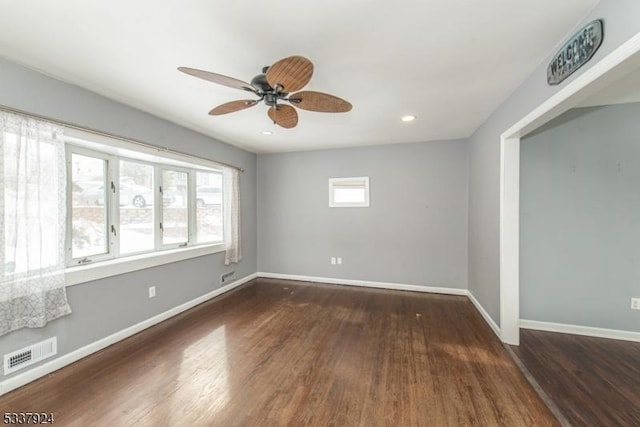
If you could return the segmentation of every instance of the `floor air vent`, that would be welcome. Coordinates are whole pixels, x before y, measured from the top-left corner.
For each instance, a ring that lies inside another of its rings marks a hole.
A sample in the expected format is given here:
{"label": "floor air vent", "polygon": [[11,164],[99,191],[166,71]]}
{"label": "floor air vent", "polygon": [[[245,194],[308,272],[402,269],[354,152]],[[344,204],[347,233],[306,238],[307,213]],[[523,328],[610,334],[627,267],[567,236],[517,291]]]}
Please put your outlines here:
{"label": "floor air vent", "polygon": [[5,355],[4,356],[4,374],[6,375],[21,369],[44,359],[51,357],[57,353],[57,338],[54,337],[43,341]]}

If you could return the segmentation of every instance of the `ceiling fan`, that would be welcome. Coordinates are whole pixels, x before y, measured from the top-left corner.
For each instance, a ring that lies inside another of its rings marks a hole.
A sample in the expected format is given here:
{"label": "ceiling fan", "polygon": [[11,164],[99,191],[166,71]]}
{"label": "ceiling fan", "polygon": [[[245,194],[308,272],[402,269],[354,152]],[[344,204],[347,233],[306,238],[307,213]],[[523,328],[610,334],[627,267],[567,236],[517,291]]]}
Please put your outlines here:
{"label": "ceiling fan", "polygon": [[[214,108],[208,113],[215,116],[231,113],[252,107],[263,101],[269,107],[268,116],[274,123],[284,128],[294,128],[298,122],[298,114],[294,106],[308,111],[337,113],[350,111],[353,107],[350,103],[338,97],[329,94],[313,91],[300,91],[311,79],[313,72],[313,62],[301,56],[292,56],[280,60],[269,67],[264,67],[261,74],[256,75],[249,83],[220,74],[186,67],[179,67],[178,70],[187,74],[222,85],[247,91],[257,95],[259,99],[238,100],[225,103]],[[292,105],[280,103],[284,101]]]}

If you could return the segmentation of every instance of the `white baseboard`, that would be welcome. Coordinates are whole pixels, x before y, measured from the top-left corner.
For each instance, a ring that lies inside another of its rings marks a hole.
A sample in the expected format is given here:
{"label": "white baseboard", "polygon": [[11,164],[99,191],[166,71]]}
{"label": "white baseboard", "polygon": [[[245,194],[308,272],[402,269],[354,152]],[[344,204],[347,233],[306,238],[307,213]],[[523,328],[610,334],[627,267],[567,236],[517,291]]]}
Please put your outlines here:
{"label": "white baseboard", "polygon": [[475,297],[467,289],[443,287],[421,286],[416,285],[395,283],[332,278],[286,274],[262,272],[257,272],[259,278],[267,278],[303,281],[364,287],[395,290],[422,292],[452,295],[467,296],[499,339],[502,341],[501,332],[500,328],[490,316]]}
{"label": "white baseboard", "polygon": [[636,332],[602,328],[565,324],[547,322],[521,319],[519,323],[521,328],[528,329],[563,333],[587,336],[613,339],[629,341],[640,342],[640,332]]}
{"label": "white baseboard", "polygon": [[343,279],[309,276],[285,274],[262,272],[256,274],[261,278],[268,278],[288,280],[303,281],[354,286],[374,288],[396,290],[410,291],[454,295],[468,295],[468,290],[459,288],[437,287],[384,282]]}
{"label": "white baseboard", "polygon": [[499,326],[495,322],[484,308],[471,292],[469,290],[468,295],[469,299],[480,313],[486,322],[501,341],[503,341],[502,339],[501,330]]}
{"label": "white baseboard", "polygon": [[14,376],[0,382],[0,395],[4,394],[55,371],[59,369],[120,341],[198,305],[235,288],[257,277],[257,273],[253,273],[229,284],[157,315],[71,352],[50,361],[25,372]]}

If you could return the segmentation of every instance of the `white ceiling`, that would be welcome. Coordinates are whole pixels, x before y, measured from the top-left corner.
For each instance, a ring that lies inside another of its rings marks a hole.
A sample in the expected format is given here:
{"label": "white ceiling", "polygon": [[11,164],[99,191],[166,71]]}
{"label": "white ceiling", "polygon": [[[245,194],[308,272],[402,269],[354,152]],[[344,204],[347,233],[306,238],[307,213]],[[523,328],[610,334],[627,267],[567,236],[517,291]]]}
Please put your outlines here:
{"label": "white ceiling", "polygon": [[[255,152],[276,152],[362,145],[410,142],[468,137],[567,35],[573,27],[597,4],[599,0],[329,0],[273,0],[269,2],[244,0],[136,0],[81,0],[33,1],[0,0],[0,56],[211,136]],[[351,113],[333,114],[299,111],[299,125],[291,131],[274,126],[267,118],[265,105],[215,118],[207,114],[212,107],[231,100],[247,98],[247,93],[197,79],[176,71],[178,65],[204,69],[248,81],[265,66],[289,55],[304,55],[315,64],[314,76],[306,89],[336,94],[354,104]],[[406,125],[400,122],[401,115],[416,114],[419,119]],[[262,130],[273,130],[273,136],[261,135]]]}

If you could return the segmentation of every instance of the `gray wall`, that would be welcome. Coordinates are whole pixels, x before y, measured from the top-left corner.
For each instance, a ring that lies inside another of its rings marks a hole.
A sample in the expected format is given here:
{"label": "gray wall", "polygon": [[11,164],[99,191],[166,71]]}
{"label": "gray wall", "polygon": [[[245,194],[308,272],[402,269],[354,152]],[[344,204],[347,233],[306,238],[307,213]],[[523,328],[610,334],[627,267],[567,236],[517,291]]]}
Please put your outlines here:
{"label": "gray wall", "polygon": [[[264,272],[462,288],[467,288],[467,145],[464,140],[392,145],[320,151],[258,155],[258,270]],[[371,207],[367,208],[328,208],[328,178],[369,175]],[[343,257],[343,265],[330,265],[330,256]]]}
{"label": "gray wall", "polygon": [[[492,115],[469,139],[468,216],[467,207],[466,147],[463,142],[446,142],[337,151],[260,156],[260,211],[260,270],[287,273],[445,286],[465,287],[468,249],[468,287],[493,318],[499,322],[499,186],[500,134],[566,84],[554,87],[546,86],[546,60]],[[243,231],[245,259],[236,269],[240,277],[256,271],[256,156],[71,85],[60,82],[0,59],[0,104],[209,158],[239,165],[247,170],[242,176]],[[57,333],[61,355],[209,291],[217,286],[219,274],[224,271],[221,254],[216,254],[105,279],[69,288],[69,298],[76,313],[41,329],[16,331],[0,339],[1,354]],[[326,171],[321,183],[309,182],[324,194],[322,201],[301,199],[316,206],[326,206],[326,179],[331,175],[370,175],[372,180],[372,204],[366,221],[359,218],[347,223],[348,212],[327,222],[326,233],[305,243],[297,234],[284,228],[285,222],[274,210],[280,189],[288,189],[280,212],[298,234],[320,226],[295,212],[316,215],[291,201],[302,196],[293,190],[300,187],[295,183],[323,174],[314,161],[323,163]],[[640,30],[640,3],[636,0],[602,1],[584,21],[605,18],[605,40],[590,63],[568,80],[575,78]],[[422,181],[421,205],[391,186],[381,187],[376,183],[398,181],[398,176],[412,176]],[[382,235],[373,226],[385,226],[382,217],[389,216],[409,225],[396,235]],[[146,288],[151,279],[158,288],[158,297],[153,300],[146,299]],[[346,264],[334,269],[327,262],[331,255],[343,256]],[[393,210],[398,202],[415,209]],[[305,168],[295,167],[293,159],[302,159]],[[190,272],[186,282],[183,272]]]}
{"label": "gray wall", "polygon": [[520,257],[521,317],[526,319],[625,330],[640,331],[640,312],[630,310],[630,297],[640,297],[640,168],[640,103],[571,110],[521,141],[520,227]]}
{"label": "gray wall", "polygon": [[[491,116],[470,138],[469,159],[469,289],[494,320],[499,323],[500,280],[499,275],[499,235],[500,147],[500,135],[519,120],[567,84],[592,66],[621,44],[640,31],[640,0],[615,0],[601,2],[576,28],[593,19],[602,18],[605,23],[605,35],[603,43],[589,63],[579,70],[574,75],[558,86],[548,86],[546,82],[546,65],[555,51],[549,52],[549,56],[532,74]],[[507,62],[518,58],[506,58]],[[559,39],[558,47],[564,41]],[[568,29],[567,35],[573,32]]]}
{"label": "gray wall", "polygon": [[[58,337],[58,357],[218,288],[221,274],[232,269],[236,271],[236,277],[240,278],[256,272],[257,261],[256,248],[256,156],[137,110],[115,102],[80,88],[50,78],[0,58],[0,104],[47,117],[173,149],[195,155],[236,165],[246,169],[241,176],[242,229],[244,260],[238,265],[224,267],[222,253],[200,257],[112,277],[66,288],[73,314],[54,321],[44,328],[19,330],[0,338],[0,355],[55,335]],[[146,288],[150,285],[157,286],[157,298],[148,299]]]}

